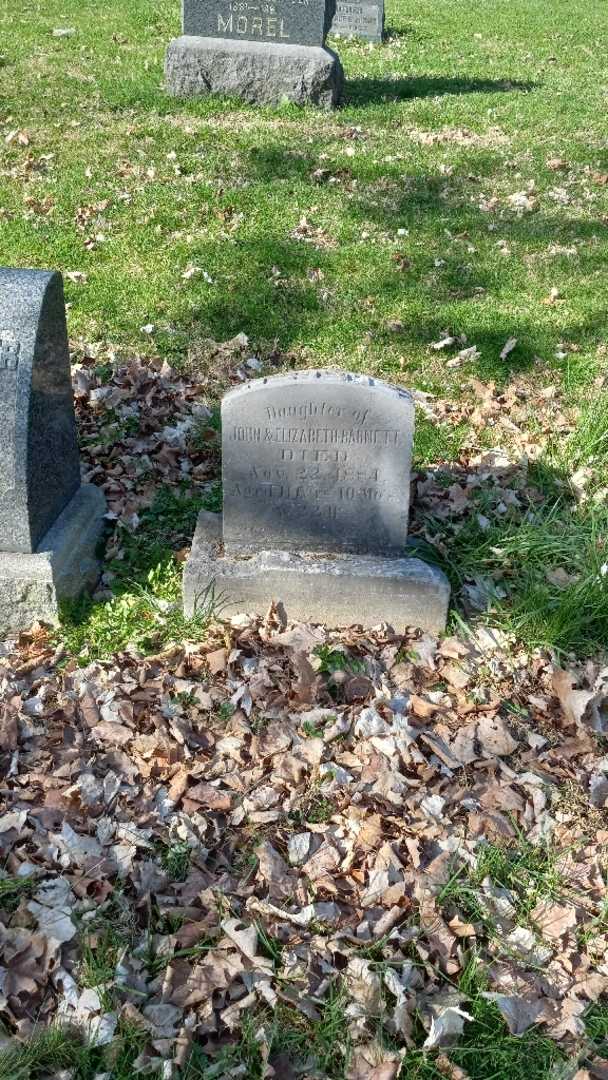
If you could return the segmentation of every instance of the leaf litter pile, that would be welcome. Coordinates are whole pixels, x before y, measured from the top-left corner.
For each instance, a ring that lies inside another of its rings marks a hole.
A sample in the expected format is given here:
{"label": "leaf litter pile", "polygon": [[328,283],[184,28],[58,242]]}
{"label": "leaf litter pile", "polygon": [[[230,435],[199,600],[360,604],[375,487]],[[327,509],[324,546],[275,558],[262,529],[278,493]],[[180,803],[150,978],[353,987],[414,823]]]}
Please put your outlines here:
{"label": "leaf litter pile", "polygon": [[[399,1076],[490,1077],[478,1045],[488,1022],[528,1056],[528,1070],[508,1075],[545,1076],[565,1062],[576,1079],[608,1077],[607,1043],[591,1039],[589,1017],[601,1017],[608,988],[608,846],[608,668],[528,646],[484,620],[442,638],[382,625],[371,631],[284,624],[274,603],[263,618],[229,613],[198,628],[178,623],[180,632],[101,654],[85,643],[75,657],[60,633],[40,626],[0,647],[0,739],[2,812],[0,816],[0,1017],[5,1055],[53,1024],[76,1030],[103,1056],[126,1029],[139,1033],[131,1073],[162,1077],[343,1077],[349,1080],[390,1080]],[[202,400],[215,389],[208,381],[136,361],[112,371],[86,358],[74,371],[86,476],[104,487],[110,508],[109,566],[119,565],[160,485],[181,491],[212,485],[217,471],[217,434]],[[420,476],[414,533],[441,548],[465,517],[481,513],[471,493],[483,477],[501,514],[527,498],[521,458],[510,463],[464,449],[450,485],[425,470]],[[226,384],[249,375],[246,338],[225,349]],[[465,579],[463,597],[479,608],[480,581]],[[97,602],[102,609],[118,576],[107,570]],[[112,1059],[101,1056],[97,1077],[112,1078]],[[487,390],[485,403],[500,416],[500,396]],[[171,602],[155,609],[162,628]],[[545,1063],[531,1072],[534,1046]],[[82,1074],[55,1069],[61,1080]],[[178,561],[185,542],[176,530]]]}

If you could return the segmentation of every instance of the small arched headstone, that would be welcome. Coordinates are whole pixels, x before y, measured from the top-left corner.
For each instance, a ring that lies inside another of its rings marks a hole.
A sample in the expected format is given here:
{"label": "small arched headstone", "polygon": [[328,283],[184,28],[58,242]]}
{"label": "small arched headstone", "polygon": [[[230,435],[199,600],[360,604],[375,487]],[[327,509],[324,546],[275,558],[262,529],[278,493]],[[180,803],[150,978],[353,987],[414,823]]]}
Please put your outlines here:
{"label": "small arched headstone", "polygon": [[0,634],[27,628],[35,620],[55,621],[61,598],[77,595],[98,574],[94,551],[102,526],[106,503],[100,489],[81,485],[79,457],[71,382],[62,275],[49,271],[0,269]]}
{"label": "small arched headstone", "polygon": [[255,380],[227,394],[222,402],[223,516],[201,513],[190,557],[184,573],[185,614],[192,615],[212,594],[235,609],[264,613],[272,599],[282,604],[288,618],[339,625],[389,623],[400,630],[407,625],[438,631],[445,627],[449,593],[449,582],[439,570],[409,556],[406,549],[414,410],[410,394],[371,377],[344,372],[306,371]]}

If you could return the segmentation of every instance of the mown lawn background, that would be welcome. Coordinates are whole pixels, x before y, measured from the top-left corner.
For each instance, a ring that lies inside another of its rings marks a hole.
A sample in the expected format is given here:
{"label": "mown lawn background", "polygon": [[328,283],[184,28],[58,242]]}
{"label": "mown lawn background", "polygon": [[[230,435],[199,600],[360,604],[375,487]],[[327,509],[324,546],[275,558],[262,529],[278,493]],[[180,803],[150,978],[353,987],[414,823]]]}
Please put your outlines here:
{"label": "mown lawn background", "polygon": [[[427,346],[446,330],[466,335],[482,354],[465,372],[501,379],[541,358],[570,386],[589,385],[599,365],[597,351],[606,334],[608,213],[606,113],[608,76],[602,42],[608,13],[606,2],[514,0],[438,0],[387,4],[388,41],[382,46],[337,42],[347,75],[346,105],[331,115],[296,108],[258,109],[218,100],[174,102],[163,91],[163,59],[167,41],[179,32],[178,0],[97,3],[92,0],[5,0],[0,15],[1,64],[0,251],[3,263],[84,272],[87,284],[67,283],[71,335],[164,355],[178,363],[201,339],[245,333],[256,343],[274,341],[312,363],[335,363],[399,378],[447,394],[462,381],[462,369],[452,372]],[[303,216],[321,234],[313,244],[291,237]],[[536,205],[521,214],[508,197],[529,190]],[[509,336],[518,337],[518,347],[502,362],[499,353]],[[563,341],[577,347],[560,360],[554,355]],[[404,324],[398,335],[386,326],[398,320]],[[68,28],[76,33],[55,38],[52,31]],[[561,299],[543,304],[554,288]],[[25,131],[28,144],[10,135]]]}

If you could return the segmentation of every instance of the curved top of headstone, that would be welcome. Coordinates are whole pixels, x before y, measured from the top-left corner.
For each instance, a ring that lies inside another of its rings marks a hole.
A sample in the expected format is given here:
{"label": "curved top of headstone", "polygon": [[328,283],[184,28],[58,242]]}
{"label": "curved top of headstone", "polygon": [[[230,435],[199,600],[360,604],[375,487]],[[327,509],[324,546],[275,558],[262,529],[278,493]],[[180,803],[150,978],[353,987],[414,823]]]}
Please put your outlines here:
{"label": "curved top of headstone", "polygon": [[62,277],[54,272],[0,268],[0,430],[3,434],[0,449],[0,551],[32,553],[80,485],[79,458],[71,382]]}
{"label": "curved top of headstone", "polygon": [[369,389],[373,389],[376,394],[386,393],[392,397],[408,401],[414,407],[412,395],[406,390],[372,376],[335,369],[307,369],[281,374],[251,379],[227,392],[222,399],[222,406],[234,399],[253,391],[258,392],[264,387],[271,389],[283,387],[291,387],[296,383],[308,386],[325,385],[344,385]]}
{"label": "curved top of headstone", "polygon": [[340,371],[311,370],[255,379],[229,392],[222,401],[222,460],[224,495],[223,533],[226,549],[236,554],[265,549],[292,550],[303,552],[347,552],[373,554],[403,554],[407,533],[411,457],[415,406],[409,393],[373,377]]}

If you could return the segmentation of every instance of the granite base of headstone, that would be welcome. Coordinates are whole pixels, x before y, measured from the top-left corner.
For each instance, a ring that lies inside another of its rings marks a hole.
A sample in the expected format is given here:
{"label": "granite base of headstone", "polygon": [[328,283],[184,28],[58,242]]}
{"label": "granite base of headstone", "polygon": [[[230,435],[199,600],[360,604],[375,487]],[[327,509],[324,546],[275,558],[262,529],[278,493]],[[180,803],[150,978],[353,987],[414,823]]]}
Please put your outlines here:
{"label": "granite base of headstone", "polygon": [[331,27],[331,32],[334,36],[348,38],[354,37],[373,43],[381,43],[384,35],[384,4],[383,0],[376,2],[351,2],[351,0],[337,0],[336,8]]}
{"label": "granite base of headstone", "polygon": [[334,12],[335,0],[260,0],[183,0],[183,35],[169,43],[165,69],[167,89],[177,97],[194,97],[215,94],[237,97],[251,104],[273,105],[289,102],[301,105],[311,104],[324,108],[334,108],[341,99],[344,83],[343,70],[338,56],[324,45]]}
{"label": "granite base of headstone", "polygon": [[222,461],[224,504],[222,515],[201,512],[184,576],[184,609],[190,618],[212,600],[227,613],[241,611],[264,613],[274,599],[289,620],[319,621],[333,626],[359,624],[369,627],[386,621],[396,629],[413,626],[436,632],[445,629],[450,591],[448,580],[440,570],[406,554],[414,409],[411,395],[378,380],[348,373],[310,371],[255,380],[227,394],[222,401]]}
{"label": "granite base of headstone", "polygon": [[36,621],[57,622],[61,601],[77,597],[84,589],[93,586],[100,575],[95,549],[102,531],[106,505],[102,491],[93,485],[81,485],[79,457],[71,383],[62,277],[57,273],[27,270],[0,269],[0,459],[0,635],[28,629]]}

